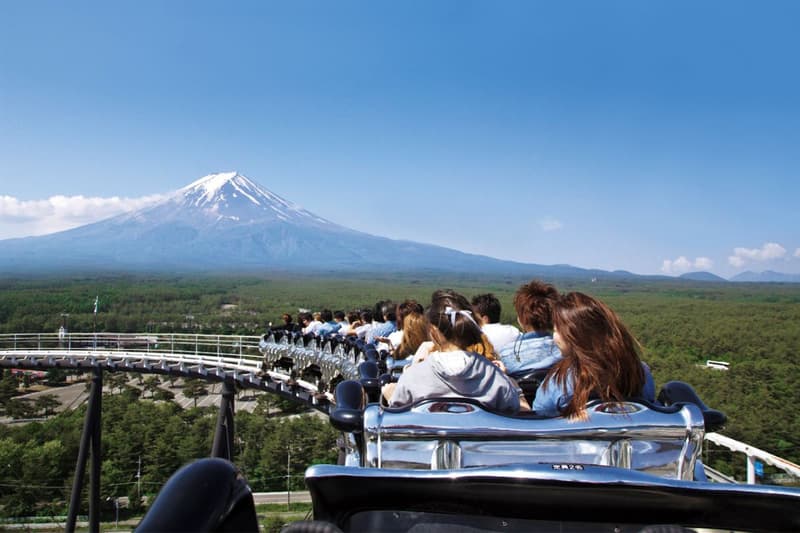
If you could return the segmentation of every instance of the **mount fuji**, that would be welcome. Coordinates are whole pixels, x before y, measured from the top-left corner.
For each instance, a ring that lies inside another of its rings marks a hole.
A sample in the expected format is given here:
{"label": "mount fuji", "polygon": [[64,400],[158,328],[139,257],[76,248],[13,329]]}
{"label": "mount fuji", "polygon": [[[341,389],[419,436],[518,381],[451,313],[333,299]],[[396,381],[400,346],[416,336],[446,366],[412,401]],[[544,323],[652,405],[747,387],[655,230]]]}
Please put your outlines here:
{"label": "mount fuji", "polygon": [[301,208],[235,171],[208,175],[174,192],[148,207],[84,226],[48,235],[0,241],[0,271],[88,270],[93,271],[243,271],[292,270],[321,271],[420,271],[424,270],[515,274],[520,273],[556,276],[585,276],[602,272],[581,269],[565,265],[547,266],[524,264],[464,253],[448,248],[375,236],[343,227]]}

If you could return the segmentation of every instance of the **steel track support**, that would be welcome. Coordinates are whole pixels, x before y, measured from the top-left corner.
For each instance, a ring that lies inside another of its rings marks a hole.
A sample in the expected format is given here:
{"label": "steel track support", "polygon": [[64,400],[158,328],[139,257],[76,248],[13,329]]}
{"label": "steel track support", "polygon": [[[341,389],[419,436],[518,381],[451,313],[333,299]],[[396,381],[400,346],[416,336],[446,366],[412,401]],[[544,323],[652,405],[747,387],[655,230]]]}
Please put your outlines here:
{"label": "steel track support", "polygon": [[220,407],[214,439],[211,454],[212,457],[222,458],[233,461],[234,416],[234,409],[235,389],[234,382],[225,380],[227,381],[223,381],[221,394]]}
{"label": "steel track support", "polygon": [[99,532],[100,514],[100,478],[101,456],[100,444],[101,438],[101,424],[103,373],[102,368],[94,368],[90,392],[74,477],[69,509],[65,528],[66,532],[74,532],[81,501],[81,495],[87,460],[91,449],[90,491],[89,498],[89,530],[94,533]]}

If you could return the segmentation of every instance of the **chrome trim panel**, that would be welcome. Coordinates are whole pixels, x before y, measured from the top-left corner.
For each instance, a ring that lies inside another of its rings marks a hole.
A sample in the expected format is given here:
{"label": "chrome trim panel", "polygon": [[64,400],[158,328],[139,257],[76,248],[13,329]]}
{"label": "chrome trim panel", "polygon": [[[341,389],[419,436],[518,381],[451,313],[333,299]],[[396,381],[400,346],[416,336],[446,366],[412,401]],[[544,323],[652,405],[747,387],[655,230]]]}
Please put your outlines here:
{"label": "chrome trim panel", "polygon": [[472,480],[494,479],[501,480],[521,480],[566,482],[572,484],[616,484],[649,488],[674,488],[690,491],[701,490],[712,490],[719,493],[743,493],[790,497],[796,499],[800,506],[800,488],[774,485],[760,485],[730,484],[669,479],[622,468],[594,465],[565,464],[515,464],[455,470],[421,470],[353,467],[321,464],[309,467],[305,473],[305,479],[309,480],[330,477],[346,477],[363,478],[367,481],[375,479],[448,480],[455,483]]}
{"label": "chrome trim panel", "polygon": [[530,418],[506,416],[489,412],[471,403],[454,400],[430,400],[403,411],[386,410],[377,405],[369,405],[364,412],[364,466],[376,468],[433,469],[453,469],[522,463],[570,463],[612,466],[645,472],[662,477],[691,480],[704,435],[703,417],[698,407],[688,404],[673,413],[656,411],[634,402],[615,404],[595,402],[587,406],[588,420],[577,421],[560,418]]}

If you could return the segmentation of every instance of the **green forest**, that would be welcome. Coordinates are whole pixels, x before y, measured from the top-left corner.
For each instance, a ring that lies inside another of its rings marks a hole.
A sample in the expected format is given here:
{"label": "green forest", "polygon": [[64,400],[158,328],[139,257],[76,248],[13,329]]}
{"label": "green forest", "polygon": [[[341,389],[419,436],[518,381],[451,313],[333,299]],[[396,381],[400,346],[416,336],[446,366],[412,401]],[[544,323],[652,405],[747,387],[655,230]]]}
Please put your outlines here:
{"label": "green forest", "polygon": [[[618,312],[640,341],[658,386],[675,378],[692,384],[707,404],[728,414],[728,425],[720,432],[798,463],[800,458],[800,417],[795,408],[800,401],[800,285],[711,283],[654,280],[589,282],[574,280],[549,280],[562,292],[578,290],[598,296]],[[377,300],[413,298],[426,303],[434,289],[448,287],[470,296],[491,291],[503,302],[503,322],[515,323],[512,301],[515,289],[528,279],[434,275],[305,277],[288,275],[262,276],[120,276],[95,279],[0,279],[0,333],[53,332],[65,321],[71,332],[109,331],[118,332],[188,332],[230,334],[260,334],[283,313],[326,308],[347,310],[372,307]],[[111,387],[107,381],[103,406],[103,499],[127,496],[135,507],[142,494],[152,495],[179,466],[210,453],[217,411],[209,408],[182,408],[165,396],[156,397],[154,390],[123,383]],[[0,426],[0,515],[65,514],[83,421],[84,406],[53,416],[44,402],[32,409],[45,420]],[[314,416],[280,416],[296,409],[264,394],[254,412],[236,412],[236,460],[255,491],[285,490],[289,456],[292,486],[302,488],[302,472],[307,465],[336,461],[335,433],[324,419]],[[723,450],[708,450],[704,458],[709,465],[742,479],[746,461]],[[0,383],[0,402],[6,416],[19,408],[13,398],[23,390],[6,371]],[[704,367],[708,359],[730,362],[728,372]],[[96,318],[93,312],[95,296],[99,303]]]}

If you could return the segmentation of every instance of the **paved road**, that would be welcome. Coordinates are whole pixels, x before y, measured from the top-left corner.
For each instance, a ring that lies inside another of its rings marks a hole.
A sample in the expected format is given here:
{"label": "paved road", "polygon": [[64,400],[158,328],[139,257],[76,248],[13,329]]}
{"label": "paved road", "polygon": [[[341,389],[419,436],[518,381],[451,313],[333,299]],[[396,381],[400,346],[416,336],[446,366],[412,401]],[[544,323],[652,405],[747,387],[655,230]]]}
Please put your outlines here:
{"label": "paved road", "polygon": [[[64,522],[56,523],[37,523],[15,524],[4,524],[0,525],[0,531],[5,530],[23,530],[27,531],[36,530],[58,530],[65,526]],[[271,492],[253,493],[255,504],[287,504],[287,493],[285,492]],[[110,529],[103,529],[108,532],[115,531],[130,531],[139,523],[140,518],[123,521],[120,521],[117,528],[111,528],[109,521],[103,524]],[[306,491],[302,492],[292,492],[290,496],[292,504],[300,502],[306,503],[311,502],[310,494]],[[79,522],[75,525],[79,528],[88,528],[88,522]]]}
{"label": "paved road", "polygon": [[[255,504],[283,504],[287,503],[287,493],[285,492],[271,492],[253,493]],[[292,492],[290,496],[292,504],[300,502],[306,503],[311,502],[310,492],[305,491],[299,492]]]}

